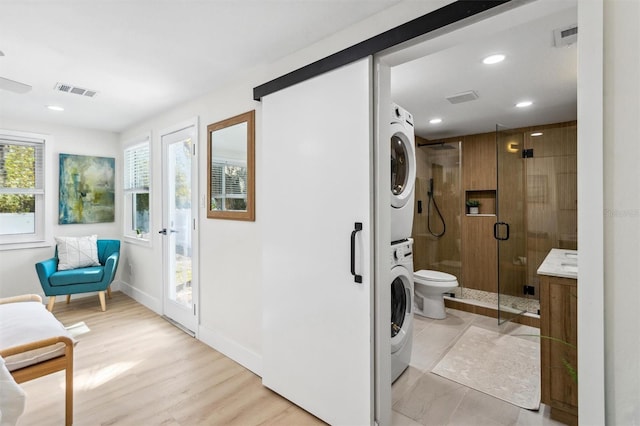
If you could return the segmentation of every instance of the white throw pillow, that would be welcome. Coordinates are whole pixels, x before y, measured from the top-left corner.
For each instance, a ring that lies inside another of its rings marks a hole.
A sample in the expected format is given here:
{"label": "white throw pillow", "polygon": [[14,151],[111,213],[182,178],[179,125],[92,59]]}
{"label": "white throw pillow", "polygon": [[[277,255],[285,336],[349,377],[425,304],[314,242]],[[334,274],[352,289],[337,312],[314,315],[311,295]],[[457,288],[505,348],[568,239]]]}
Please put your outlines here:
{"label": "white throw pillow", "polygon": [[58,270],[65,270],[100,265],[98,257],[97,246],[97,235],[82,237],[55,237],[58,251]]}

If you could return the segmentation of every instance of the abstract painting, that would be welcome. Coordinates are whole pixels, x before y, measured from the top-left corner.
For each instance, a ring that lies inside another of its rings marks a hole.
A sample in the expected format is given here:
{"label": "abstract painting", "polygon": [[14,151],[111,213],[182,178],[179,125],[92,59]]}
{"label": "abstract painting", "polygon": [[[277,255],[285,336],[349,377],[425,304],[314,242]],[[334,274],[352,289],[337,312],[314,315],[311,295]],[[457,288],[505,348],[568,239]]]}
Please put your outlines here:
{"label": "abstract painting", "polygon": [[76,155],[68,154],[59,154],[59,224],[80,224],[110,222],[114,222],[115,216],[115,158]]}

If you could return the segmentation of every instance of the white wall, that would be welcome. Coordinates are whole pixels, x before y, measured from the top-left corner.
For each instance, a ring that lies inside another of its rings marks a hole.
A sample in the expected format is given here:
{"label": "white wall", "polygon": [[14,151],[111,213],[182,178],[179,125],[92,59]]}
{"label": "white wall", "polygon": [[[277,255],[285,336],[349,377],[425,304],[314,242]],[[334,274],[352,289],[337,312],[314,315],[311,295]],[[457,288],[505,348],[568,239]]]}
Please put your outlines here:
{"label": "white wall", "polygon": [[[46,152],[45,174],[46,182],[46,224],[49,236],[75,236],[96,234],[101,238],[119,238],[121,232],[120,189],[122,185],[116,185],[116,222],[96,224],[78,224],[58,225],[58,189],[59,157],[60,153],[109,157],[115,157],[117,167],[121,160],[121,151],[118,137],[115,133],[83,129],[38,122],[34,122],[0,117],[0,129],[11,130],[50,135],[52,139],[45,148]],[[54,252],[53,241],[49,241],[50,245],[43,248],[38,248],[0,251],[0,297],[4,297],[27,293],[43,294],[35,269],[36,262],[52,257]],[[116,173],[116,180],[120,179],[120,174]],[[120,278],[118,273],[115,281]]]}
{"label": "white wall", "polygon": [[605,269],[604,286],[605,308],[605,350],[606,414],[607,424],[616,425],[640,424],[640,190],[640,175],[637,170],[640,157],[640,84],[638,78],[640,74],[640,3],[635,0],[605,0],[604,5],[604,184],[604,237]]}
{"label": "white wall", "polygon": [[[328,38],[274,64],[260,66],[247,72],[221,90],[215,91],[127,129],[121,136],[122,143],[145,132],[152,131],[152,219],[154,228],[160,229],[161,211],[161,194],[159,184],[161,169],[159,138],[162,129],[194,116],[199,116],[200,122],[199,178],[201,199],[206,198],[206,125],[256,108],[256,221],[252,222],[206,219],[205,205],[200,204],[200,319],[199,338],[259,374],[261,367],[261,272],[262,228],[268,225],[261,220],[261,204],[278,201],[261,198],[261,178],[263,168],[269,166],[262,163],[261,128],[261,107],[259,102],[253,102],[252,88],[258,85],[422,15],[453,1],[441,0],[427,2],[404,2]],[[152,247],[147,247],[125,243],[128,260],[123,277],[125,291],[158,312],[161,310],[162,280],[160,267],[162,257],[160,236],[152,230]]]}

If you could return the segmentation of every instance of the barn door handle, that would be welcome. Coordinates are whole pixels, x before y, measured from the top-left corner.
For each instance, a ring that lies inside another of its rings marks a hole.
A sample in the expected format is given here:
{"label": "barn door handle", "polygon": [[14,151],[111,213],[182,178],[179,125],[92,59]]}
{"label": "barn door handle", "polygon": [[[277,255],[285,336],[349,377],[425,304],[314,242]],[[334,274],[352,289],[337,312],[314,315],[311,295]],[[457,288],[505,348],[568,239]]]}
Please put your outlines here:
{"label": "barn door handle", "polygon": [[351,234],[351,263],[350,261],[351,269],[351,273],[354,277],[354,282],[358,283],[362,283],[362,276],[357,274],[355,270],[355,259],[356,253],[355,242],[356,236],[358,232],[362,231],[363,227],[362,223],[356,222],[354,225],[354,229]]}

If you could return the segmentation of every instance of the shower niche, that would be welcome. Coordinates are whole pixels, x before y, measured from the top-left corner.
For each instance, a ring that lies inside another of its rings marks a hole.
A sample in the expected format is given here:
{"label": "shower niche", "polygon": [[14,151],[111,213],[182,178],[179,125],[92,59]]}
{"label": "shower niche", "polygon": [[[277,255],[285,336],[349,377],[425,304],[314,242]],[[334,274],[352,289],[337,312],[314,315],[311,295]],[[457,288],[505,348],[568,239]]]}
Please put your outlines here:
{"label": "shower niche", "polygon": [[[465,202],[466,206],[469,201],[475,200],[479,202],[479,210],[478,214],[472,216],[479,216],[484,215],[495,216],[496,212],[496,190],[466,190],[465,193]],[[471,215],[468,212],[467,215]]]}

